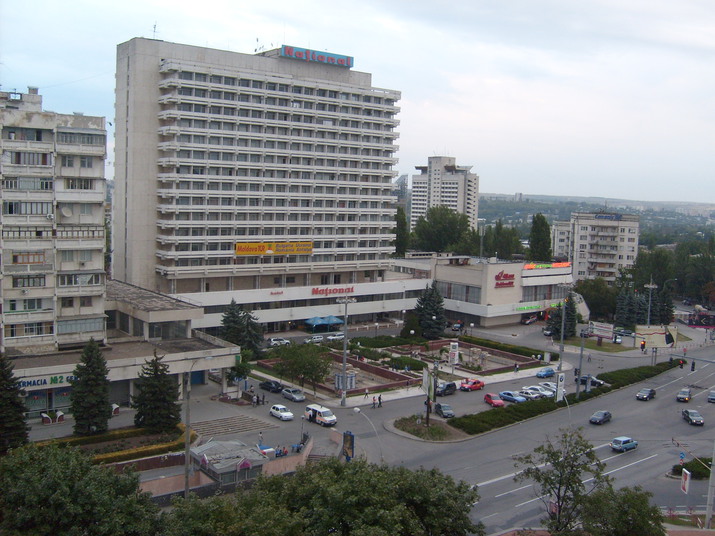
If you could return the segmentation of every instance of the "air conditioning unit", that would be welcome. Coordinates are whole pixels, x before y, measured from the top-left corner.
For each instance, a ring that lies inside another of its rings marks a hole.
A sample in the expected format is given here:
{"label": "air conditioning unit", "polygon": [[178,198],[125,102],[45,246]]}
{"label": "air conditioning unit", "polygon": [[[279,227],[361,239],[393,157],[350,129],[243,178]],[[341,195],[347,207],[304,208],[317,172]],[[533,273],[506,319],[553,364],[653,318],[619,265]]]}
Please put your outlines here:
{"label": "air conditioning unit", "polygon": [[49,220],[54,220],[54,214],[48,214],[47,213],[46,218]]}
{"label": "air conditioning unit", "polygon": [[27,289],[23,289],[22,288],[21,293],[24,295],[28,294],[29,291]]}

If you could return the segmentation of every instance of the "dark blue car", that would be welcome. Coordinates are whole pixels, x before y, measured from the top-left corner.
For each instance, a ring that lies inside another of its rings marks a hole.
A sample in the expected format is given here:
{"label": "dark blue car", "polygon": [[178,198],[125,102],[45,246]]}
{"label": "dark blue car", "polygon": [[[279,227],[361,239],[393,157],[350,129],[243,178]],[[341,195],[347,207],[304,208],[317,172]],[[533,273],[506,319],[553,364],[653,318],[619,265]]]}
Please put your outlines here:
{"label": "dark blue car", "polygon": [[536,373],[536,377],[541,378],[546,378],[555,376],[555,372],[553,368],[548,367],[540,370]]}

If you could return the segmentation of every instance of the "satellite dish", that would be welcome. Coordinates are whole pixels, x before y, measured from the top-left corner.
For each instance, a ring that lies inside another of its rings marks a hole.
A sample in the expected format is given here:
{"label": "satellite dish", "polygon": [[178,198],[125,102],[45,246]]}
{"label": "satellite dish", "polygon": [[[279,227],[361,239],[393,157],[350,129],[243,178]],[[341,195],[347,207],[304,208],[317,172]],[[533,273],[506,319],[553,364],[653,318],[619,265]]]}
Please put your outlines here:
{"label": "satellite dish", "polygon": [[69,207],[65,206],[61,208],[61,213],[63,216],[68,218],[72,216],[72,211]]}

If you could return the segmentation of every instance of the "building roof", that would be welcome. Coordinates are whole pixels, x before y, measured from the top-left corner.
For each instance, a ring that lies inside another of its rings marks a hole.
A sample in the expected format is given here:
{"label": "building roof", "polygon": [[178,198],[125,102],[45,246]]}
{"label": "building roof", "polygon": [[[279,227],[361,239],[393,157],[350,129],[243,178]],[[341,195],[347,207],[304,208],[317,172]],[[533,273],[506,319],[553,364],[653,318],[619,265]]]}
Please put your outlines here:
{"label": "building roof", "polygon": [[156,311],[172,311],[184,309],[201,309],[201,307],[188,303],[184,301],[161,294],[133,285],[117,280],[108,280],[106,284],[106,299],[121,302],[129,303],[136,309],[149,312]]}

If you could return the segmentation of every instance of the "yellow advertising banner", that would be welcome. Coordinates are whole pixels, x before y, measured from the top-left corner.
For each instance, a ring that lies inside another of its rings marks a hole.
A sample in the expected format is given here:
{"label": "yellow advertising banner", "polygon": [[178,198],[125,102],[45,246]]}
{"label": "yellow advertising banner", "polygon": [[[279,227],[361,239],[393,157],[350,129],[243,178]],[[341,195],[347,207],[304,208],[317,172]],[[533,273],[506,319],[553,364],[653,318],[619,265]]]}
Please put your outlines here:
{"label": "yellow advertising banner", "polygon": [[244,242],[235,244],[235,255],[239,256],[248,255],[280,255],[303,254],[312,254],[313,246],[313,242],[272,242],[268,243],[260,242]]}

